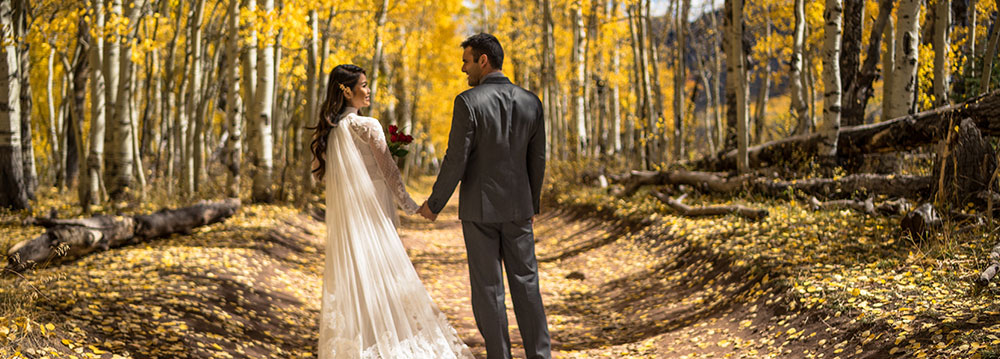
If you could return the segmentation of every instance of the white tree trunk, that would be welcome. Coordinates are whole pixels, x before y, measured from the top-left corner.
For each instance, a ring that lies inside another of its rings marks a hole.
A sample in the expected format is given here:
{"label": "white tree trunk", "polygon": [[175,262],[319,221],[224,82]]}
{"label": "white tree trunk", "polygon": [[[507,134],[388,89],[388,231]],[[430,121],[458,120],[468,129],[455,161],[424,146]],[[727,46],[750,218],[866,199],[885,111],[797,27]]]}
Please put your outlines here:
{"label": "white tree trunk", "polygon": [[[244,50],[240,55],[242,67],[240,78],[243,82],[241,86],[243,103],[244,124],[245,128],[244,134],[244,141],[248,146],[246,155],[250,157],[250,163],[256,163],[256,145],[251,145],[257,141],[258,104],[255,93],[257,86],[258,37],[256,30],[256,25],[253,20],[254,15],[245,20],[244,27],[240,30],[247,33]],[[243,11],[250,14],[255,14],[257,0],[243,0]],[[255,172],[256,168],[250,167],[251,173]]]}
{"label": "white tree trunk", "polygon": [[[114,121],[115,117],[114,113],[117,109],[117,100],[120,71],[120,62],[121,58],[120,53],[120,34],[115,34],[113,30],[106,36],[107,42],[104,47],[103,68],[105,80],[105,117],[107,121]],[[122,0],[110,0],[109,13],[108,21],[119,21],[123,17],[122,8]],[[113,135],[104,138],[107,141],[113,141]],[[110,146],[114,144],[106,143],[105,146]]]}
{"label": "white tree trunk", "polygon": [[637,8],[637,20],[642,66],[642,82],[644,89],[644,103],[646,107],[645,112],[647,116],[646,130],[647,139],[645,168],[651,168],[652,162],[660,160],[666,156],[662,151],[662,134],[657,125],[662,111],[662,95],[660,91],[658,71],[658,63],[655,52],[655,44],[652,38],[648,24],[649,22],[650,0],[644,0]]}
{"label": "white tree trunk", "polygon": [[985,55],[983,58],[982,70],[980,82],[980,93],[983,94],[989,92],[992,77],[991,77],[994,59],[997,53],[1000,42],[1000,19],[995,19],[992,31],[985,49],[981,49],[981,51],[985,51]]}
{"label": "white tree trunk", "polygon": [[834,156],[837,150],[837,140],[840,128],[842,95],[840,71],[840,60],[843,14],[843,0],[827,0],[824,12],[825,28],[823,59],[824,106],[823,113],[824,120],[819,132],[823,134],[823,139],[819,144],[819,153],[823,155]]}
{"label": "white tree trunk", "polygon": [[[622,118],[620,98],[620,86],[618,81],[612,81],[611,85],[610,102],[610,117],[609,121],[611,141],[607,154],[620,154],[623,148],[622,139]],[[621,73],[621,55],[619,46],[617,46],[617,39],[615,39],[616,45],[610,49],[612,54],[610,71],[614,73]],[[612,0],[612,4],[607,10],[607,18],[617,18],[618,14],[618,3]]]}
{"label": "white tree trunk", "polygon": [[318,44],[320,36],[318,30],[318,13],[312,9],[309,13],[309,22],[311,30],[311,35],[307,43],[307,64],[306,68],[307,74],[306,97],[307,117],[301,121],[301,125],[297,129],[297,138],[303,152],[300,156],[302,171],[302,189],[299,194],[298,202],[299,206],[305,206],[315,184],[312,172],[312,155],[310,151],[311,135],[305,127],[318,120],[319,98],[318,91],[319,77],[318,61]]}
{"label": "white tree trunk", "polygon": [[18,210],[30,207],[24,176],[21,146],[21,115],[18,43],[24,40],[14,32],[14,13],[11,1],[1,1],[0,9],[0,37],[6,40],[0,48],[0,92],[0,207]]}
{"label": "white tree trunk", "polygon": [[683,160],[685,153],[685,140],[684,142],[685,130],[684,122],[685,114],[685,84],[687,77],[687,69],[686,58],[687,54],[688,22],[688,18],[690,10],[690,0],[681,0],[681,4],[675,17],[677,31],[676,54],[675,64],[673,104],[674,104],[674,156],[675,160]]}
{"label": "white tree trunk", "polygon": [[[111,90],[118,92],[114,96],[115,102],[109,100],[108,104],[113,104],[114,110],[111,119],[111,131],[107,171],[109,178],[109,193],[112,199],[124,199],[133,185],[134,164],[133,139],[134,134],[132,130],[129,109],[132,100],[133,88],[133,72],[134,68],[131,58],[132,51],[131,40],[135,37],[132,28],[128,28],[127,33],[119,40],[126,45],[111,52],[117,54],[118,58],[114,61],[119,66],[111,71],[118,71],[117,89]],[[137,0],[129,5],[130,10],[126,18],[129,24],[135,24],[143,6],[144,0]],[[119,0],[115,0],[118,8],[112,7],[113,12],[120,15],[122,6]],[[119,41],[113,41],[113,47],[120,47]]]}
{"label": "white tree trunk", "polygon": [[805,0],[795,0],[793,46],[790,68],[789,88],[791,99],[791,114],[796,120],[797,125],[795,132],[796,135],[806,134],[810,129],[811,120],[808,117],[808,107],[803,80],[804,52],[804,39],[806,23],[804,6]]}
{"label": "white tree trunk", "polygon": [[238,60],[239,48],[239,29],[240,5],[239,0],[230,0],[229,7],[227,55],[225,68],[228,88],[226,102],[227,121],[229,125],[229,136],[227,140],[227,151],[230,156],[229,164],[229,174],[227,178],[227,195],[231,197],[240,197],[240,169],[242,158],[242,129],[241,106],[239,96],[239,64]]}
{"label": "white tree trunk", "polygon": [[898,91],[893,87],[895,74],[895,55],[896,51],[895,36],[895,19],[890,15],[888,19],[884,33],[883,43],[886,49],[882,61],[883,98],[882,111],[882,117],[881,121],[886,121],[893,118],[890,110],[895,99],[895,93]]}
{"label": "white tree trunk", "polygon": [[[257,90],[255,92],[258,112],[252,115],[255,119],[256,130],[257,134],[255,144],[256,162],[255,166],[256,170],[253,181],[252,194],[253,201],[268,202],[274,201],[271,190],[273,170],[273,151],[274,143],[272,129],[274,89],[274,45],[269,41],[270,35],[259,53]],[[269,12],[274,10],[274,0],[265,0],[262,11]]]}
{"label": "white tree trunk", "polygon": [[736,119],[737,165],[739,173],[746,173],[749,169],[749,163],[747,155],[748,137],[747,101],[745,59],[742,41],[743,35],[743,0],[732,0],[731,24],[730,51],[727,55],[734,54],[734,73],[738,75],[734,77],[736,100]]}
{"label": "white tree trunk", "polygon": [[[178,182],[175,182],[175,164],[178,154],[176,143],[178,139],[175,133],[176,121],[178,117],[177,101],[178,95],[175,89],[175,64],[178,40],[181,31],[174,31],[173,36],[169,44],[163,72],[163,79],[162,95],[163,99],[161,111],[161,131],[166,146],[159,151],[165,153],[165,167],[164,176],[167,182],[167,195],[173,195]],[[181,21],[184,17],[182,7],[178,7],[175,16],[174,29],[181,29]]]}
{"label": "white tree trunk", "polygon": [[[80,187],[81,199],[81,205],[85,212],[89,212],[89,207],[101,202],[101,185],[103,181],[103,160],[106,125],[106,92],[107,84],[105,80],[104,63],[106,59],[104,55],[104,35],[99,31],[97,36],[92,38],[89,54],[91,105],[90,135],[88,152],[86,162],[86,174],[82,177]],[[93,0],[91,9],[94,17],[94,28],[103,29],[105,25],[105,15],[103,2],[99,0]]]}
{"label": "white tree trunk", "polygon": [[[760,86],[758,90],[758,96],[756,101],[755,112],[753,119],[754,127],[754,132],[753,141],[757,143],[763,143],[763,131],[765,127],[767,106],[769,95],[771,76],[770,60],[773,56],[771,48],[768,44],[765,49],[764,60],[762,62],[760,72]],[[766,14],[764,39],[770,39],[772,35],[772,23],[770,15],[771,8],[768,6],[765,10]]]}
{"label": "white tree trunk", "polygon": [[[138,127],[139,115],[138,106],[139,100],[133,97],[129,107],[129,117],[130,130],[132,134],[131,139],[131,150],[134,156],[133,175],[138,182],[139,197],[140,201],[145,200],[145,191],[146,181],[139,143]],[[132,76],[132,89],[137,89],[137,76]],[[137,64],[132,62],[132,74],[136,73]]]}
{"label": "white tree trunk", "polygon": [[896,35],[895,68],[891,85],[896,92],[892,101],[890,109],[890,117],[894,118],[914,113],[917,88],[918,53],[920,40],[919,26],[920,10],[920,0],[902,0],[897,12],[898,24]]}
{"label": "white tree trunk", "polygon": [[[978,0],[970,0],[968,4],[968,16],[969,20],[967,26],[968,41],[967,42],[969,54],[973,54],[974,57],[978,57],[978,53],[979,49],[976,45],[977,38],[975,30],[977,27],[978,18],[976,8]],[[975,67],[971,73],[971,74],[975,75]]]}
{"label": "white tree trunk", "polygon": [[378,91],[379,82],[381,81],[380,74],[380,69],[381,65],[384,60],[383,55],[383,34],[385,27],[389,5],[389,0],[382,0],[376,18],[376,23],[374,43],[374,53],[371,66],[368,77],[371,90],[370,95],[371,103],[369,113],[374,114],[377,109],[377,99],[376,95]]}
{"label": "white tree trunk", "polygon": [[192,127],[197,127],[202,118],[202,113],[198,104],[202,101],[202,74],[202,26],[205,0],[197,0],[192,5],[192,15],[188,21],[188,48],[191,55],[188,76],[191,85],[186,93],[186,116],[188,120],[181,124],[181,130],[179,134],[183,148],[181,159],[182,175],[180,176],[182,192],[192,196],[195,191],[196,164],[195,143],[198,135],[197,131],[192,131]]}
{"label": "white tree trunk", "polygon": [[[61,178],[62,166],[60,142],[60,137],[57,132],[60,127],[57,123],[60,114],[57,114],[55,108],[55,101],[53,93],[53,79],[55,75],[54,66],[56,52],[55,45],[50,48],[48,59],[48,69],[46,85],[46,91],[48,106],[48,132],[51,152],[49,169],[53,179]],[[63,87],[64,89],[70,85],[64,82]],[[68,101],[64,95],[61,101]],[[69,72],[70,68],[65,68],[64,71]],[[65,108],[61,104],[60,109]],[[57,187],[61,184],[56,183]]]}
{"label": "white tree trunk", "polygon": [[[707,48],[712,48],[713,73],[710,92],[712,92],[713,103],[712,103],[714,119],[714,131],[713,135],[716,143],[716,148],[724,148],[726,133],[724,123],[724,116],[722,104],[723,99],[722,95],[722,82],[721,78],[724,70],[722,55],[722,51],[727,34],[724,34],[718,23],[718,18],[713,6],[710,17],[711,25],[714,30],[711,42]],[[725,18],[729,16],[723,12],[722,16]]]}
{"label": "white tree trunk", "polygon": [[[951,10],[951,1],[938,0],[936,6],[934,13],[935,18],[934,21],[935,26],[934,33],[933,46],[935,51],[934,68],[933,90],[936,106],[942,106],[949,103],[949,94],[950,83],[948,79],[950,75],[950,64],[948,53],[950,49],[950,31],[952,19]],[[976,11],[973,7],[970,11]]]}
{"label": "white tree trunk", "polygon": [[574,74],[571,91],[573,100],[573,123],[576,131],[575,148],[575,153],[581,153],[588,147],[588,138],[586,128],[586,108],[584,90],[584,86],[586,86],[586,75],[585,68],[586,64],[585,49],[587,42],[587,36],[583,19],[583,11],[581,6],[577,3],[572,10],[573,30],[572,65],[574,70]]}

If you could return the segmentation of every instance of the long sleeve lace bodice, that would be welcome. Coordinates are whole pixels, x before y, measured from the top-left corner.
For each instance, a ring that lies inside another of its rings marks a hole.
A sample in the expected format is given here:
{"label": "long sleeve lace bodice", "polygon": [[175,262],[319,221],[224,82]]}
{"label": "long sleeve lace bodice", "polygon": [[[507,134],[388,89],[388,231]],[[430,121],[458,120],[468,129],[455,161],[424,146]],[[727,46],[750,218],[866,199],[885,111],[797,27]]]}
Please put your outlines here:
{"label": "long sleeve lace bodice", "polygon": [[384,181],[391,192],[398,206],[408,214],[414,214],[419,208],[407,191],[403,182],[401,174],[390,152],[381,124],[375,118],[360,116],[350,112],[341,122],[349,126],[354,136],[355,141],[364,158],[369,175],[374,179],[379,179]]}

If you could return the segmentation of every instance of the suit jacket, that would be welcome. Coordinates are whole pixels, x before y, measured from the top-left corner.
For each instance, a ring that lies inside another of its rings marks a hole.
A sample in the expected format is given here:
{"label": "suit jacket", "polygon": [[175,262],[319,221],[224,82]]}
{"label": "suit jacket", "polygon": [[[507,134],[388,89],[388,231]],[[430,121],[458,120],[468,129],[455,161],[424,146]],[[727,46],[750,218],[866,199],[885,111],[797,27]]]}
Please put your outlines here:
{"label": "suit jacket", "polygon": [[539,213],[540,196],[545,167],[545,131],[541,103],[536,95],[513,84],[500,71],[486,75],[479,85],[460,94],[455,99],[453,117],[447,148],[440,172],[427,203],[430,210],[438,214],[448,201],[460,180],[459,218],[464,221],[495,223],[526,219]]}

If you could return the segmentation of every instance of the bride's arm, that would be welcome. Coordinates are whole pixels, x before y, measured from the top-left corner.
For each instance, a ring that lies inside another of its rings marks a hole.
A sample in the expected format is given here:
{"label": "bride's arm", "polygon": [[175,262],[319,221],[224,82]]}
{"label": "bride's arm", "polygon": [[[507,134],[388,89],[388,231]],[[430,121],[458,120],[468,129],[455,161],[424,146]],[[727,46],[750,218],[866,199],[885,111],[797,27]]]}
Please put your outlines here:
{"label": "bride's arm", "polygon": [[357,128],[369,145],[374,155],[374,159],[388,186],[393,193],[397,203],[407,214],[412,214],[416,213],[419,207],[414,201],[408,193],[403,182],[400,172],[388,148],[387,142],[381,127],[377,121],[357,121]]}

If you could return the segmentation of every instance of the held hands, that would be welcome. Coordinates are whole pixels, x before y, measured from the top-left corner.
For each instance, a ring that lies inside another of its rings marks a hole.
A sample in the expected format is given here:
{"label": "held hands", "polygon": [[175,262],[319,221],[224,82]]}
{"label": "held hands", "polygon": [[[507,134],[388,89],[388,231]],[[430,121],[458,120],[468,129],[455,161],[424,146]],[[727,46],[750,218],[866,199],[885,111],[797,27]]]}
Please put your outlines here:
{"label": "held hands", "polygon": [[426,200],[418,210],[417,213],[424,217],[425,218],[431,221],[435,221],[437,217],[437,214],[433,213],[428,206]]}

